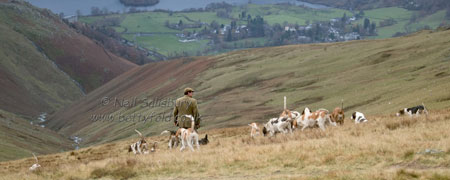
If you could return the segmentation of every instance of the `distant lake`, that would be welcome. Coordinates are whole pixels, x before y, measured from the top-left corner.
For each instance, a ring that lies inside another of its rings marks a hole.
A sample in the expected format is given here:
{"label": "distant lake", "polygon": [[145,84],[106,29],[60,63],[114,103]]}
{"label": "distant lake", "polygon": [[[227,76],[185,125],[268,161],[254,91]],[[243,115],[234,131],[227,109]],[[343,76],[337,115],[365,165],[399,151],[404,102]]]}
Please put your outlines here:
{"label": "distant lake", "polygon": [[[122,5],[118,0],[25,0],[38,7],[50,9],[54,13],[58,14],[62,12],[65,15],[75,15],[77,10],[80,10],[83,15],[90,15],[92,7],[97,7],[101,9],[105,8],[112,12],[124,12],[129,11],[130,7]],[[154,6],[144,7],[139,7],[136,9],[143,10],[149,10],[162,9],[175,11],[179,11],[184,9],[195,8],[204,8],[207,4],[221,2],[226,2],[230,4],[237,5],[247,4],[250,1],[246,0],[160,0],[160,2]],[[329,8],[327,6],[315,4],[293,0],[250,0],[254,4],[267,4],[286,3],[290,3],[298,5],[303,5],[307,7],[319,9]]]}

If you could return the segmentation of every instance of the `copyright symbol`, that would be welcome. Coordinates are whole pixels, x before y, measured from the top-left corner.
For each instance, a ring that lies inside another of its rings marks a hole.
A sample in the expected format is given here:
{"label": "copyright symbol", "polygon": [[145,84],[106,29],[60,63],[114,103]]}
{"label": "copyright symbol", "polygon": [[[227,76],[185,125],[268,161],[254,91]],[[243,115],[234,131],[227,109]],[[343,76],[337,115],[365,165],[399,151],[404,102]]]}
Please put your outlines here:
{"label": "copyright symbol", "polygon": [[110,102],[110,98],[108,97],[103,97],[101,100],[101,104],[105,106],[109,104]]}

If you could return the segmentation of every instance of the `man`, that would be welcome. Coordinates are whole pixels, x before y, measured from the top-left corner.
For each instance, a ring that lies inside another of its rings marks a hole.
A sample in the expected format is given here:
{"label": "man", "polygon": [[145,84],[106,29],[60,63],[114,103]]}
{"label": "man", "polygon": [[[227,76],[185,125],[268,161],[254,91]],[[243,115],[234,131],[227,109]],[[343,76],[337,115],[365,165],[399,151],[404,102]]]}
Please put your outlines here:
{"label": "man", "polygon": [[[195,121],[195,127],[193,128],[198,129],[200,126],[200,119],[198,110],[197,105],[197,100],[193,98],[192,98],[194,91],[192,88],[186,88],[184,91],[184,96],[180,98],[177,99],[175,105],[173,113],[174,119],[174,124],[179,127],[182,128],[191,128],[191,119],[184,117],[181,116],[185,115],[191,115],[194,117]],[[183,118],[178,118],[181,117]]]}

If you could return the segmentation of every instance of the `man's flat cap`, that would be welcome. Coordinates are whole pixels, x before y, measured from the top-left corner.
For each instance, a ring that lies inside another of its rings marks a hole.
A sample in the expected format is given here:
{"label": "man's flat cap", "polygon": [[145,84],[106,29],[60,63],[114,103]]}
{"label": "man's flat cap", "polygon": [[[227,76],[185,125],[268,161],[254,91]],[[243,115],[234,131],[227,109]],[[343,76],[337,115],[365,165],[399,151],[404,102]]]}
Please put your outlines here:
{"label": "man's flat cap", "polygon": [[195,91],[191,88],[185,88],[184,91],[184,93],[193,92]]}

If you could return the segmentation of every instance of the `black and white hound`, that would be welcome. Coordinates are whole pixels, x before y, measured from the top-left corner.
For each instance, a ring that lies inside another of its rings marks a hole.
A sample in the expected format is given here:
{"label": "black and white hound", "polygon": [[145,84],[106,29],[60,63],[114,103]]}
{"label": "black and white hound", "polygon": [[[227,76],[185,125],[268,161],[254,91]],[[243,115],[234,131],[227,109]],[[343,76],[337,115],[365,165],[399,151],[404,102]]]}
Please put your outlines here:
{"label": "black and white hound", "polygon": [[354,120],[355,120],[355,124],[367,122],[368,121],[365,117],[363,113],[355,111],[355,112],[352,113],[351,119]]}
{"label": "black and white hound", "polygon": [[418,116],[420,114],[424,114],[422,113],[428,114],[428,111],[426,109],[424,105],[418,105],[418,106],[407,108],[402,109],[397,112],[396,115],[397,116],[408,114],[409,116],[413,116],[414,114]]}

